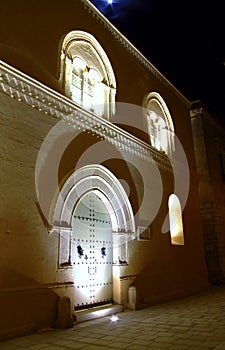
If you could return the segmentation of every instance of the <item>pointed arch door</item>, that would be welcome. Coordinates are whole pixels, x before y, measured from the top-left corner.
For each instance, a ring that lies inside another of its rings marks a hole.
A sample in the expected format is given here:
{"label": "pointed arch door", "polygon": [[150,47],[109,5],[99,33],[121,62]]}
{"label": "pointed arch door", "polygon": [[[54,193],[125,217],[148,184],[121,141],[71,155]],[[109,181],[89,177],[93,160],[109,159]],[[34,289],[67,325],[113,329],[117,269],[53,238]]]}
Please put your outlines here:
{"label": "pointed arch door", "polygon": [[71,253],[72,263],[74,267],[75,295],[75,310],[112,302],[113,296],[113,280],[112,273],[113,253],[112,226],[109,213],[104,203],[104,196],[99,196],[97,191],[90,191],[82,197],[76,206],[73,214],[72,227],[72,240]]}

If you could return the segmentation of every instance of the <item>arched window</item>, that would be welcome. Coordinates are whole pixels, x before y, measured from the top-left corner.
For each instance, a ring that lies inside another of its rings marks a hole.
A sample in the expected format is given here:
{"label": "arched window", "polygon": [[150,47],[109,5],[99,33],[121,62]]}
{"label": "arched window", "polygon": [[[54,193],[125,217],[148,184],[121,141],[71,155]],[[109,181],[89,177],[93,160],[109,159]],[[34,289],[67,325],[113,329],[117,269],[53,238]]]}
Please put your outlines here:
{"label": "arched window", "polygon": [[171,194],[169,198],[168,204],[169,210],[170,233],[171,237],[171,243],[175,245],[184,245],[183,223],[182,216],[182,212],[180,202],[178,198],[175,194]]}
{"label": "arched window", "polygon": [[108,118],[115,114],[115,106],[116,84],[114,73],[110,62],[106,54],[101,46],[91,34],[81,31],[72,31],[64,38],[62,47],[60,72],[60,80],[65,90],[65,94],[78,104],[90,111],[102,117]]}
{"label": "arched window", "polygon": [[78,57],[75,57],[73,61],[72,80],[72,85],[71,89],[72,95],[72,100],[81,105],[87,109],[101,116],[104,114],[104,89],[102,89],[101,84],[102,78],[99,72],[94,68],[89,69],[85,61]]}
{"label": "arched window", "polygon": [[86,66],[85,62],[81,59],[79,57],[75,57],[73,61],[72,80],[72,88],[71,86],[72,94],[72,99],[78,103],[78,104],[82,105],[83,101],[83,93],[84,77],[84,73]]}
{"label": "arched window", "polygon": [[146,111],[146,119],[147,129],[150,140],[151,146],[160,151],[164,152],[170,156],[174,150],[174,128],[171,116],[167,107],[164,101],[158,93],[154,92],[148,95],[145,102],[144,106]]}

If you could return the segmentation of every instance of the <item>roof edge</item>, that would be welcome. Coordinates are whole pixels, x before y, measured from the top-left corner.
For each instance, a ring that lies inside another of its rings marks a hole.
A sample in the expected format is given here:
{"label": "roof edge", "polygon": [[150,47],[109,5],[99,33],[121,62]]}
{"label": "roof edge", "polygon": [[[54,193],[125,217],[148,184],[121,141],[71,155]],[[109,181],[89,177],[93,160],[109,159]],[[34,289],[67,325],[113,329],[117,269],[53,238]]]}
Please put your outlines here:
{"label": "roof edge", "polygon": [[167,86],[169,86],[173,88],[177,95],[183,99],[188,106],[190,106],[191,102],[168,80],[142,53],[115,27],[89,0],[80,0],[83,4],[86,9],[95,17],[100,21],[103,23],[104,27],[108,29],[117,40],[134,56],[136,57],[139,62],[140,62],[149,70],[161,81]]}

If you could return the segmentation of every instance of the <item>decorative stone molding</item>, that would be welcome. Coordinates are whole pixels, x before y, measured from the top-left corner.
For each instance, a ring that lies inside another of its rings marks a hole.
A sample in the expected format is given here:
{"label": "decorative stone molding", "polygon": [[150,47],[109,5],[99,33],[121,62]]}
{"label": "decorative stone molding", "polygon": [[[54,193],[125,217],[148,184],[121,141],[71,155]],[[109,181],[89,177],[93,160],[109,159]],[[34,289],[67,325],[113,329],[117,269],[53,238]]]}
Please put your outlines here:
{"label": "decorative stone molding", "polygon": [[101,165],[89,165],[80,168],[67,179],[59,195],[56,203],[52,220],[53,224],[53,230],[61,233],[62,229],[69,232],[72,225],[72,219],[75,201],[80,199],[86,192],[86,188],[92,188],[96,190],[98,189],[107,198],[106,206],[111,215],[112,230],[115,232],[134,233],[135,231],[135,226],[132,208],[126,193],[117,178],[106,168]]}
{"label": "decorative stone molding", "polygon": [[169,159],[163,154],[153,149],[151,146],[125,131],[121,128],[102,118],[84,109],[66,97],[5,63],[0,60],[0,91],[21,103],[23,103],[45,114],[63,121],[75,128],[90,132],[100,138],[106,140],[120,150],[131,155],[142,159],[149,162],[156,162],[159,168],[168,171],[172,171]]}
{"label": "decorative stone molding", "polygon": [[168,87],[171,87],[177,95],[183,99],[190,106],[190,102],[181,94],[181,92],[174,87],[157,69],[154,65],[149,62],[144,55],[121,34],[102,14],[89,0],[80,0],[83,4],[86,10],[94,17],[100,22],[101,22],[106,29],[112,34],[121,45],[125,47],[127,51],[131,54],[147,69],[158,78],[161,82]]}
{"label": "decorative stone molding", "polygon": [[72,228],[64,227],[60,227],[60,233],[59,246],[59,250],[58,267],[71,267],[71,243]]}
{"label": "decorative stone molding", "polygon": [[[66,35],[63,41],[62,45],[60,69],[61,69],[60,76],[60,80],[62,88],[65,92],[65,95],[73,100],[73,87],[77,88],[76,84],[71,82],[76,78],[81,79],[83,88],[81,89],[82,101],[81,105],[85,105],[83,99],[87,100],[87,89],[89,85],[88,81],[90,76],[90,70],[98,72],[98,83],[96,80],[92,87],[96,94],[96,88],[98,85],[98,95],[100,98],[99,102],[102,106],[96,114],[100,116],[104,115],[104,118],[108,119],[115,114],[116,79],[111,63],[106,53],[100,44],[92,34],[79,30],[73,30]],[[73,71],[76,66],[75,60],[78,55],[84,65],[80,71],[84,72],[80,75],[74,74]],[[92,99],[89,99],[90,106],[86,109],[93,111]]]}
{"label": "decorative stone molding", "polygon": [[116,250],[114,251],[116,259],[119,255],[121,258],[122,246],[121,237],[123,237],[124,247],[123,251],[125,260],[127,257],[127,241],[134,238],[135,231],[135,222],[132,208],[126,193],[119,181],[109,170],[101,165],[89,165],[80,168],[69,177],[65,183],[56,202],[52,220],[53,226],[51,233],[55,232],[59,234],[59,253],[58,264],[59,268],[68,268],[72,267],[71,260],[71,240],[73,228],[72,220],[74,215],[74,209],[79,201],[87,192],[87,188],[92,188],[98,196],[104,197],[104,203],[110,215],[113,235],[113,245]]}
{"label": "decorative stone molding", "polygon": [[190,110],[190,116],[191,118],[195,117],[202,116],[203,110],[203,108],[198,108]]}
{"label": "decorative stone molding", "polygon": [[164,81],[165,83],[165,79],[157,69],[139,52],[122,34],[104,17],[101,13],[90,1],[86,0],[80,0],[84,5],[85,9],[95,17],[98,21],[102,23],[107,30],[115,37],[117,41],[125,47],[128,51],[130,53],[139,61],[149,70],[160,80]]}

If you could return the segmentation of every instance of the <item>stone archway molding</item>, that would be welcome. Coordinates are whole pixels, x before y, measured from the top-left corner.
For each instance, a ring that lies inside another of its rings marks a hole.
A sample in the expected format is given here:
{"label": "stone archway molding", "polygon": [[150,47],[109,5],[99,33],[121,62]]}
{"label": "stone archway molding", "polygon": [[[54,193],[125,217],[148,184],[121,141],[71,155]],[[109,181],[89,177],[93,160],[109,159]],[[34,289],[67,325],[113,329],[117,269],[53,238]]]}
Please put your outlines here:
{"label": "stone archway molding", "polygon": [[70,247],[72,228],[72,219],[75,208],[81,198],[87,193],[91,191],[95,191],[104,199],[104,203],[109,213],[111,220],[113,233],[127,234],[132,236],[135,232],[135,222],[132,208],[127,195],[123,187],[120,182],[113,173],[103,166],[94,164],[85,166],[77,170],[67,179],[58,196],[52,218],[52,229],[50,233],[54,232],[59,234],[59,267],[70,265]]}
{"label": "stone archway molding", "polygon": [[105,196],[106,200],[105,204],[109,212],[112,222],[112,228],[114,232],[135,233],[135,228],[134,217],[132,208],[124,188],[114,174],[105,167],[101,165],[87,165],[77,170],[68,178],[59,194],[57,199],[53,216],[52,225],[55,232],[59,227],[71,228],[72,214],[77,203],[84,194],[90,191],[97,190]]}

